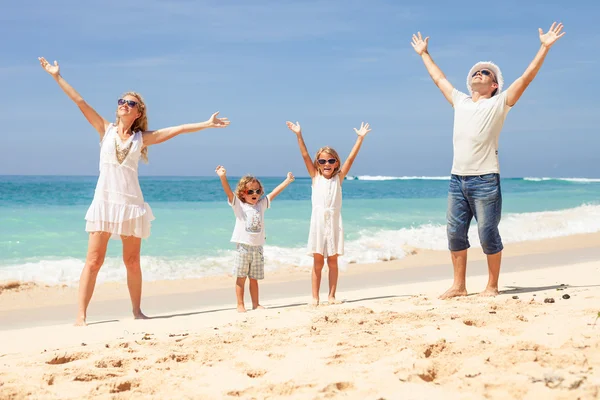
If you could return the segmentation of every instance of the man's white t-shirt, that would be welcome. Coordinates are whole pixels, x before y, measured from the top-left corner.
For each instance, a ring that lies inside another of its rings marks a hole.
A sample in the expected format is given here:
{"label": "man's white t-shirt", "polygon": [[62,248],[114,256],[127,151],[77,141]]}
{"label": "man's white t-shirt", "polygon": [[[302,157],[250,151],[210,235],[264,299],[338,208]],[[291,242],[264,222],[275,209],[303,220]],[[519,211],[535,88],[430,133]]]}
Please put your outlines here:
{"label": "man's white t-shirt", "polygon": [[455,111],[453,141],[454,153],[453,164],[451,173],[455,175],[466,176],[480,175],[500,172],[498,158],[498,140],[506,117],[511,107],[506,104],[507,92],[503,92],[488,99],[481,99],[474,103],[472,98],[466,94],[454,89],[452,93],[453,106]]}
{"label": "man's white t-shirt", "polygon": [[236,221],[232,237],[231,242],[244,244],[252,246],[261,246],[265,244],[266,238],[264,223],[264,213],[266,209],[270,207],[270,202],[267,196],[260,199],[256,205],[251,205],[242,201],[234,195],[233,200],[230,204],[236,217]]}

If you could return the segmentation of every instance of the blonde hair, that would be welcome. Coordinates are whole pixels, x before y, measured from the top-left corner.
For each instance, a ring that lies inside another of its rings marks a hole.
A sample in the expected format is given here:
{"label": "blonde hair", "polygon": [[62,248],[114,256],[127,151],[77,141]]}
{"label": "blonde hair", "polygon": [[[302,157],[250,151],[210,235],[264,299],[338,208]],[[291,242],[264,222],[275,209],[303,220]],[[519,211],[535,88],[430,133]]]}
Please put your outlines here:
{"label": "blonde hair", "polygon": [[[141,115],[136,119],[131,127],[131,132],[135,132],[140,131],[144,132],[148,130],[148,124],[146,108],[145,103],[143,98],[138,92],[129,91],[122,94],[120,98],[124,98],[126,96],[130,96],[135,97],[138,101],[138,110]],[[148,148],[147,146],[142,149],[141,155],[142,159],[146,163],[148,163]],[[118,110],[117,110],[116,121],[117,126],[119,122]]]}
{"label": "blonde hair", "polygon": [[258,183],[260,187],[261,193],[262,195],[264,193],[264,189],[261,182],[255,177],[251,175],[247,175],[243,177],[242,177],[238,183],[235,191],[235,195],[237,196],[240,201],[245,202],[244,199],[243,195],[246,190],[246,185],[253,182],[257,182]]}
{"label": "blonde hair", "polygon": [[339,173],[341,168],[341,161],[339,156],[337,152],[332,148],[328,146],[327,146],[320,148],[316,153],[313,163],[314,166],[316,171],[320,174],[321,174],[321,170],[319,168],[320,164],[318,162],[319,156],[323,153],[328,153],[332,155],[337,161],[338,162],[338,166],[337,166],[332,174],[332,178],[333,177]]}

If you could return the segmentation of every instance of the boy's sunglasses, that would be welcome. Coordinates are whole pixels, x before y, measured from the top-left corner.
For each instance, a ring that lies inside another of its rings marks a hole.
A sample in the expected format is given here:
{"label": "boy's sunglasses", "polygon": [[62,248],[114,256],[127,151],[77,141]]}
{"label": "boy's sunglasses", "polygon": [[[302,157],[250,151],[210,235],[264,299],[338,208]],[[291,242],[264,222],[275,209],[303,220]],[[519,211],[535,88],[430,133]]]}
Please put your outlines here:
{"label": "boy's sunglasses", "polygon": [[262,191],[260,190],[262,189],[258,189],[254,190],[248,190],[245,192],[249,195],[253,195],[254,194],[260,195]]}
{"label": "boy's sunglasses", "polygon": [[130,107],[132,108],[139,104],[138,103],[138,102],[130,100],[120,99],[118,99],[118,105],[122,105],[126,104]]}
{"label": "boy's sunglasses", "polygon": [[323,165],[327,163],[331,164],[335,164],[337,160],[335,158],[332,158],[328,159],[319,159],[317,160],[319,164]]}
{"label": "boy's sunglasses", "polygon": [[493,73],[491,71],[484,69],[477,71],[474,73],[473,73],[472,77],[474,77],[478,74],[476,73],[481,73],[483,75],[488,76],[492,76],[490,77],[494,78]]}

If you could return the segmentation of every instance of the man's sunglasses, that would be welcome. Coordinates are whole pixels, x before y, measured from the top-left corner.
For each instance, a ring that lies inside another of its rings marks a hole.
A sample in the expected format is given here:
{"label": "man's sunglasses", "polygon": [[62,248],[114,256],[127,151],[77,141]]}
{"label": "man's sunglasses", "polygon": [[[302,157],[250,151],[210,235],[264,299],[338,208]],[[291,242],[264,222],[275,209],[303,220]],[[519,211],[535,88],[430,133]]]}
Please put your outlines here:
{"label": "man's sunglasses", "polygon": [[492,72],[488,70],[484,69],[477,71],[474,73],[473,73],[472,77],[474,77],[478,74],[476,73],[482,73],[480,74],[487,76],[491,76],[495,81],[495,78]]}
{"label": "man's sunglasses", "polygon": [[260,195],[262,191],[260,190],[262,189],[258,189],[254,190],[248,190],[245,192],[249,195],[253,195],[254,194]]}
{"label": "man's sunglasses", "polygon": [[337,160],[335,158],[332,158],[328,159],[319,159],[317,160],[319,164],[323,165],[327,163],[331,164],[335,164]]}
{"label": "man's sunglasses", "polygon": [[119,106],[126,104],[130,107],[132,108],[139,104],[138,103],[138,102],[130,100],[122,99],[118,99],[118,105],[121,105]]}

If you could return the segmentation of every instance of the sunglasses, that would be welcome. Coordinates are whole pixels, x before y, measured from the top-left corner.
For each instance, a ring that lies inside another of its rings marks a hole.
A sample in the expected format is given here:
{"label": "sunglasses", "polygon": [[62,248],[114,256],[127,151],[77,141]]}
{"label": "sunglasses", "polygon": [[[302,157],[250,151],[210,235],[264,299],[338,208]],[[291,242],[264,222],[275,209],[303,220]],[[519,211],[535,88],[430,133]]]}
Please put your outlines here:
{"label": "sunglasses", "polygon": [[262,189],[258,189],[254,190],[248,190],[245,192],[249,195],[253,195],[254,194],[260,195],[262,191],[260,190]]}
{"label": "sunglasses", "polygon": [[484,69],[477,71],[474,73],[473,73],[472,77],[474,77],[478,74],[476,73],[481,73],[483,75],[492,77],[495,81],[495,78],[492,72],[488,70]]}
{"label": "sunglasses", "polygon": [[327,163],[332,164],[334,164],[338,161],[334,158],[329,158],[331,159],[319,159],[317,160],[319,164],[323,165]]}
{"label": "sunglasses", "polygon": [[130,107],[132,108],[139,104],[138,103],[138,102],[130,100],[122,99],[118,99],[118,105],[121,105],[119,106],[126,104]]}

